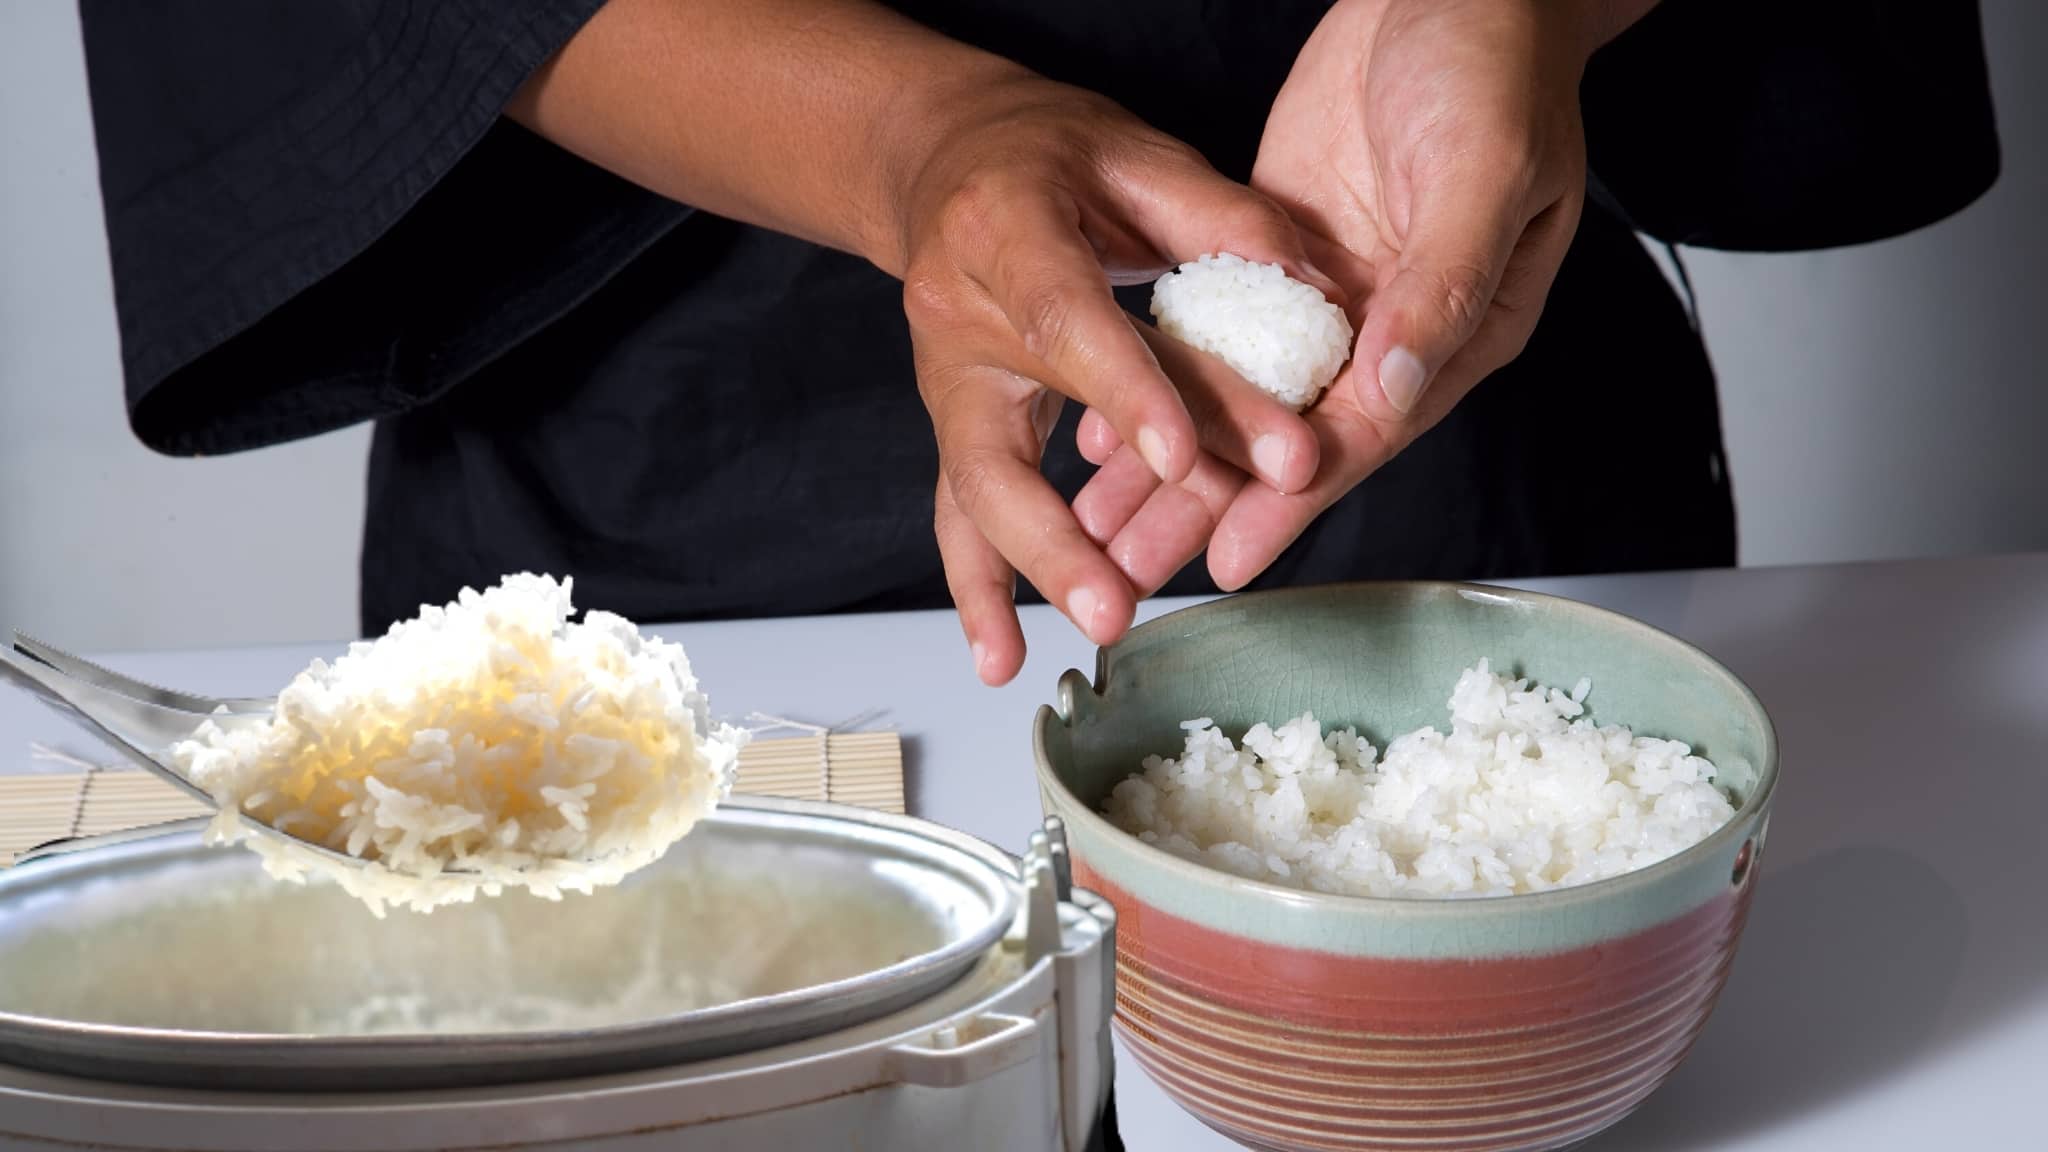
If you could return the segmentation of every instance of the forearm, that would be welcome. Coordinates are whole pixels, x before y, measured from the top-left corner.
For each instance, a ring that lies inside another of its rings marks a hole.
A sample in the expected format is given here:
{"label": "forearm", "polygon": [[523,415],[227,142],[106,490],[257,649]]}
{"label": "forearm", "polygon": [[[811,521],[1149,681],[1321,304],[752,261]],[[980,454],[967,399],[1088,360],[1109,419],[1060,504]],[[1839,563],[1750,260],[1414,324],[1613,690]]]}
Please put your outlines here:
{"label": "forearm", "polygon": [[955,42],[866,0],[611,0],[567,46],[526,84],[506,111],[513,119],[580,156],[656,192],[705,210],[858,254],[895,275],[903,272],[902,199],[932,143],[947,131],[947,112],[981,89],[1028,75],[1015,64]]}

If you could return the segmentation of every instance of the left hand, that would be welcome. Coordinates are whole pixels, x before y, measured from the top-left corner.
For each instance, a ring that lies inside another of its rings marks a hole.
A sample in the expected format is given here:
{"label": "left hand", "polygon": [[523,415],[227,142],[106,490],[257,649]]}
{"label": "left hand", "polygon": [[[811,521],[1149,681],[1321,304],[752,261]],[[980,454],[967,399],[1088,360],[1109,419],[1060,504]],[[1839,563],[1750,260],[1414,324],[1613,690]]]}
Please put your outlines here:
{"label": "left hand", "polygon": [[1577,87],[1590,52],[1650,6],[1638,0],[1339,0],[1305,44],[1269,115],[1251,183],[1286,208],[1308,232],[1309,255],[1348,295],[1357,337],[1352,359],[1308,417],[1320,443],[1320,468],[1306,488],[1284,493],[1205,455],[1192,485],[1163,487],[1092,410],[1082,422],[1080,451],[1102,467],[1075,501],[1076,516],[1142,595],[1155,590],[1207,546],[1210,574],[1220,588],[1239,589],[1258,575],[1323,511],[1447,414],[1480,380],[1518,355],[1531,334],[1580,217],[1586,163]]}

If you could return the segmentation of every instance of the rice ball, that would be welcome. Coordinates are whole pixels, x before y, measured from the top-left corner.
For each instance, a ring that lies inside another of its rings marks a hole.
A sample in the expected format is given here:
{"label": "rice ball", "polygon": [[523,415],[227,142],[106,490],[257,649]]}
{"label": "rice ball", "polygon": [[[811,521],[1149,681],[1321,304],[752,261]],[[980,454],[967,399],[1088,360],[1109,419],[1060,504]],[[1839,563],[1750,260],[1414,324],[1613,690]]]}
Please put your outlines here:
{"label": "rice ball", "polygon": [[1343,311],[1312,286],[1289,277],[1280,264],[1258,264],[1223,252],[1186,263],[1156,281],[1150,310],[1162,332],[1221,359],[1240,375],[1294,411],[1311,406],[1349,359],[1354,333]]}

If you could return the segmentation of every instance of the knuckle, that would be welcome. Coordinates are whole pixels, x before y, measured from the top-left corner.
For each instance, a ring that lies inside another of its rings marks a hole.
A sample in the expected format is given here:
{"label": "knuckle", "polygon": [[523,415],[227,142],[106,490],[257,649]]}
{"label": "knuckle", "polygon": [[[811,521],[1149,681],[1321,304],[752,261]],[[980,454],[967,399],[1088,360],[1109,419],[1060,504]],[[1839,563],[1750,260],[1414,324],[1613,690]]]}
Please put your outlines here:
{"label": "knuckle", "polygon": [[1503,365],[1519,357],[1531,342],[1542,312],[1547,285],[1540,273],[1528,268],[1517,269],[1512,264],[1496,289],[1490,306],[1498,333],[1499,353],[1492,367]]}
{"label": "knuckle", "polygon": [[1037,282],[1024,287],[1017,296],[1015,321],[1027,351],[1040,360],[1049,363],[1065,359],[1076,350],[1075,311],[1070,294],[1051,283]]}
{"label": "knuckle", "polygon": [[1131,374],[1119,372],[1097,382],[1093,390],[1093,400],[1113,429],[1120,425],[1125,429],[1133,429],[1142,425],[1160,423],[1157,419],[1147,419],[1146,392],[1140,381]]}
{"label": "knuckle", "polygon": [[954,278],[924,264],[913,263],[905,276],[903,288],[903,305],[906,317],[914,329],[933,327],[946,323],[956,312],[958,305]]}
{"label": "knuckle", "polygon": [[917,375],[917,384],[940,440],[941,450],[945,445],[947,432],[958,410],[957,401],[963,388],[971,385],[970,373],[961,368],[950,366],[921,365]]}
{"label": "knuckle", "polygon": [[1445,326],[1452,332],[1468,335],[1478,329],[1491,304],[1491,279],[1488,271],[1477,263],[1468,261],[1448,265],[1433,273],[1429,287],[1431,298]]}
{"label": "knuckle", "polygon": [[[1178,139],[1141,123],[1126,123],[1123,131],[1108,135],[1092,130],[1084,139],[1088,150],[1081,155],[1100,171],[1143,171],[1163,168],[1179,172],[1207,165],[1198,152]],[[1120,121],[1128,121],[1128,114],[1106,98],[1101,98],[1106,106],[1102,111]]]}
{"label": "knuckle", "polygon": [[975,247],[985,241],[1007,195],[1007,180],[997,173],[984,169],[966,174],[941,206],[938,217],[938,234],[949,246]]}
{"label": "knuckle", "polygon": [[996,467],[987,449],[970,447],[950,453],[945,466],[946,478],[958,507],[971,520],[980,520],[1002,504],[1005,491],[1000,469]]}

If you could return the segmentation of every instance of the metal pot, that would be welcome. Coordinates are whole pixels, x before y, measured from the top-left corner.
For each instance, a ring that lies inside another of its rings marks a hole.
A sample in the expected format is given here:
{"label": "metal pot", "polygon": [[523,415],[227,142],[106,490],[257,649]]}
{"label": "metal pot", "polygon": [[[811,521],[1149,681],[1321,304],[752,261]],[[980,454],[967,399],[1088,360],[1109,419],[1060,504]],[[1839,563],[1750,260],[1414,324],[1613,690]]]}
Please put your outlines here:
{"label": "metal pot", "polygon": [[250,855],[201,848],[194,829],[28,865],[0,877],[0,1149],[108,1148],[293,1150],[494,1148],[615,1150],[811,1146],[1081,1150],[1095,1140],[1109,1081],[1112,913],[1101,899],[1068,888],[1058,825],[1020,862],[973,839],[921,821],[826,805],[739,797],[653,866],[617,888],[549,903],[522,894],[378,921],[336,889],[269,882]]}

